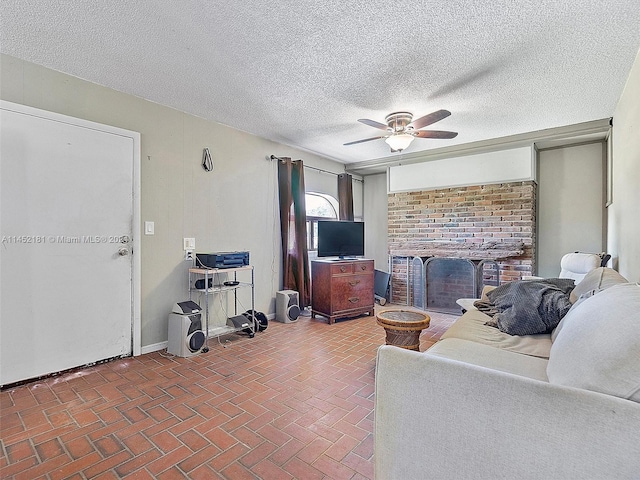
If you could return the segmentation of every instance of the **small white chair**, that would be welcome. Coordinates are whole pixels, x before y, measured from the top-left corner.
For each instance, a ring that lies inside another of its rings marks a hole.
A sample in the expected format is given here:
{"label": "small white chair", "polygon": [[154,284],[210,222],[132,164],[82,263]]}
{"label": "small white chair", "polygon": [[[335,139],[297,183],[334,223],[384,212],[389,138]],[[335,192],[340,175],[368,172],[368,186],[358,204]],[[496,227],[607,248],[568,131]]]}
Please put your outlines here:
{"label": "small white chair", "polygon": [[[560,265],[561,269],[559,276],[559,278],[569,278],[574,280],[577,285],[592,269],[602,266],[603,261],[606,265],[606,261],[611,257],[604,254],[599,254],[575,252],[566,254],[562,257]],[[606,255],[606,260],[603,259]]]}
{"label": "small white chair", "polygon": [[[575,252],[566,254],[562,258],[560,264],[560,272],[557,278],[566,278],[573,279],[576,285],[592,270],[601,266],[605,266],[611,256],[604,253],[599,254],[589,253]],[[532,279],[542,279],[543,277],[534,276],[522,277],[523,280]]]}

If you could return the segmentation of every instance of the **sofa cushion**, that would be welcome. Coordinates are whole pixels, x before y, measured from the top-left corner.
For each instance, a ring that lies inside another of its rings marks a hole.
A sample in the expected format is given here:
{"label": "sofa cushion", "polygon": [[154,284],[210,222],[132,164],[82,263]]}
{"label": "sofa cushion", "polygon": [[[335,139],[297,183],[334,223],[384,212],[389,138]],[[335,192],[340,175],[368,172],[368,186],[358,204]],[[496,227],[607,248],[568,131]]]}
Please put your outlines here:
{"label": "sofa cushion", "polygon": [[[595,294],[595,291],[591,291],[586,293],[580,296],[577,301],[573,304],[571,308],[567,314],[572,310],[576,308],[584,301]],[[551,342],[553,343],[557,337],[563,326],[563,322],[566,315],[560,321],[556,327],[552,330],[551,335]]]}
{"label": "sofa cushion", "polygon": [[438,356],[504,372],[522,376],[546,382],[547,378],[546,372],[547,360],[542,358],[517,353],[471,341],[457,338],[447,338],[439,341],[423,353],[425,354]]}
{"label": "sofa cushion", "polygon": [[583,294],[597,293],[614,285],[629,282],[625,278],[616,271],[610,268],[604,267],[599,267],[589,271],[580,283],[579,282],[570,294],[570,301],[574,304]]}
{"label": "sofa cushion", "polygon": [[[571,309],[577,308],[580,303],[590,297],[614,285],[628,282],[625,278],[616,271],[610,268],[603,267],[599,267],[588,273],[584,280],[574,288],[569,297],[573,305]],[[564,317],[551,333],[551,341],[554,342],[564,324]]]}
{"label": "sofa cushion", "polygon": [[456,320],[452,326],[441,336],[442,339],[449,338],[458,338],[484,344],[518,353],[544,358],[548,358],[551,345],[550,334],[540,334],[521,336],[510,335],[500,331],[499,329],[485,324],[492,318],[476,309],[468,311]]}
{"label": "sofa cushion", "polygon": [[628,283],[613,286],[583,301],[565,316],[562,328],[551,348],[547,372],[550,383],[586,389],[640,402],[640,309],[640,284]]}

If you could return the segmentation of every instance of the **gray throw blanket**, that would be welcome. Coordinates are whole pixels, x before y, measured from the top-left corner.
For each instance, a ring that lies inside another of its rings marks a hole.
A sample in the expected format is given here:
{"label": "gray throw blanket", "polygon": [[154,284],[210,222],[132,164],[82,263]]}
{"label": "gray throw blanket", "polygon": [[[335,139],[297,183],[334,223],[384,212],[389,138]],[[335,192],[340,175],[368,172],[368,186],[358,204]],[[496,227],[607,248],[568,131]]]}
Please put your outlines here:
{"label": "gray throw blanket", "polygon": [[551,332],[572,306],[568,296],[575,286],[573,279],[554,278],[539,280],[525,280],[506,283],[487,293],[488,301],[477,301],[473,304],[481,311],[493,317],[487,324],[498,328],[503,332],[513,335],[526,335]]}

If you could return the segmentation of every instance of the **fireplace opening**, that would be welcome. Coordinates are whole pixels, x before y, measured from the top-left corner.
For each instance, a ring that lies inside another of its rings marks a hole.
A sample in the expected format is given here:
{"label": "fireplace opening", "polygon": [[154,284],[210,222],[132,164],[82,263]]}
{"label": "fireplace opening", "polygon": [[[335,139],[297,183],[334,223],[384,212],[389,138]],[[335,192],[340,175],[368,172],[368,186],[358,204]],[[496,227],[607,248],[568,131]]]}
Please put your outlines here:
{"label": "fireplace opening", "polygon": [[445,313],[460,313],[460,308],[455,301],[460,298],[472,298],[476,296],[477,291],[476,267],[471,260],[459,258],[444,258],[432,257],[424,263],[425,275],[425,287],[426,309]]}
{"label": "fireplace opening", "polygon": [[484,286],[489,285],[496,286],[500,285],[500,272],[498,263],[492,259],[474,260],[461,258],[439,257],[426,256],[406,258],[407,304],[420,309],[455,314],[460,313],[460,306],[455,302],[461,298],[479,298]]}

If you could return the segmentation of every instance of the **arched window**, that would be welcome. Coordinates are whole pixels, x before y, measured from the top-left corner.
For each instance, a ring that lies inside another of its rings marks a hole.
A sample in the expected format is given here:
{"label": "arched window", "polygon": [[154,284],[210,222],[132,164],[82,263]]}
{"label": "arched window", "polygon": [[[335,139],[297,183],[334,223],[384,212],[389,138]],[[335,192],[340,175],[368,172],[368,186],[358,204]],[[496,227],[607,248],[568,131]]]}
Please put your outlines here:
{"label": "arched window", "polygon": [[317,224],[318,220],[338,220],[338,201],[334,197],[330,195],[312,192],[305,193],[306,210],[307,232],[307,247],[310,252],[317,251]]}

